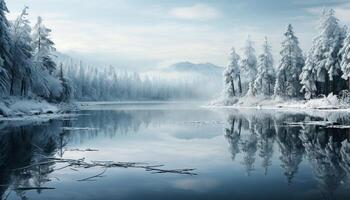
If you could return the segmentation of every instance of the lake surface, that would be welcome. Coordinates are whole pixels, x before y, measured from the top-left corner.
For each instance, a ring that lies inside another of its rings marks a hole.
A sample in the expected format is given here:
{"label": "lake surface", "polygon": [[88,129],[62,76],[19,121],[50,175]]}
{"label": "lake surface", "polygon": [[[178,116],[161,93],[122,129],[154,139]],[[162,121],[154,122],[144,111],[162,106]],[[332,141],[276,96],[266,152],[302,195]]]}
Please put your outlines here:
{"label": "lake surface", "polygon": [[[250,199],[287,200],[308,199],[312,200],[333,199],[346,200],[350,199],[350,114],[323,112],[310,115],[286,113],[274,111],[242,110],[216,110],[203,108],[194,103],[163,103],[159,102],[141,103],[130,102],[119,104],[112,103],[84,105],[79,113],[57,119],[32,123],[26,122],[0,122],[0,193],[3,199],[40,199],[44,200],[63,199],[91,200],[96,199],[154,200],[173,199],[230,199],[246,200]],[[85,158],[85,162],[100,161],[142,162],[151,165],[165,165],[160,169],[195,169],[196,175],[169,173],[156,173],[138,168],[117,168],[93,167],[89,168],[68,166],[64,163],[45,162],[51,158],[78,159]]]}

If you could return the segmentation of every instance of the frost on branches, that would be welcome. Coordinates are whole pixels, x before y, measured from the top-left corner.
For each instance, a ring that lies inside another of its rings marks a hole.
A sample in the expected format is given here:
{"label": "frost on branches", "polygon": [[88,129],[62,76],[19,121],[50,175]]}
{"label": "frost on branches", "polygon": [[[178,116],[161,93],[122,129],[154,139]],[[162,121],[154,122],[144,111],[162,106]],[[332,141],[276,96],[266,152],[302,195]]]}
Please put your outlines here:
{"label": "frost on branches", "polygon": [[[340,27],[338,20],[335,16],[335,13],[333,9],[328,10],[324,9],[322,12],[320,23],[318,28],[319,32],[318,36],[314,39],[312,47],[307,56],[307,60],[301,77],[301,81],[304,86],[303,89],[306,98],[311,98],[315,95],[317,96],[321,94],[327,95],[331,93],[337,94],[341,91],[345,84],[343,79],[341,79],[342,73],[340,65],[341,59],[339,53],[342,47],[346,34],[345,28]],[[308,80],[311,74],[313,80]],[[312,85],[316,85],[316,89],[315,91]]]}
{"label": "frost on branches", "polygon": [[244,52],[241,61],[241,73],[243,77],[244,82],[243,85],[243,90],[246,94],[247,92],[247,91],[253,87],[255,78],[257,74],[257,61],[256,54],[253,44],[254,46],[254,42],[248,37],[244,48]]}
{"label": "frost on branches", "polygon": [[52,102],[58,102],[70,99],[68,91],[72,87],[68,85],[68,81],[63,77],[59,77],[59,73],[56,69],[56,65],[52,57],[55,50],[53,41],[50,38],[50,32],[52,31],[44,26],[40,17],[37,22],[32,31],[28,17],[28,9],[26,6],[14,21],[9,23],[4,13],[8,12],[5,1],[0,0],[0,86],[0,96],[12,96],[33,97],[38,96]]}
{"label": "frost on branches", "polygon": [[301,85],[299,79],[302,69],[304,65],[304,59],[301,48],[299,46],[299,42],[297,37],[295,36],[292,25],[288,25],[286,33],[284,34],[285,38],[282,43],[282,50],[280,51],[281,59],[278,69],[277,73],[276,82],[274,90],[274,94],[277,96],[293,98],[291,97],[298,97],[302,94],[300,93]]}
{"label": "frost on branches", "polygon": [[6,4],[4,0],[0,0],[0,94],[3,94],[9,92],[10,79],[9,72],[12,68],[12,61],[10,52],[11,46],[11,39],[9,31],[10,25],[5,15],[8,11]]}
{"label": "frost on branches", "polygon": [[350,33],[345,40],[344,43],[343,47],[340,52],[340,54],[342,57],[341,65],[341,69],[343,73],[342,77],[344,80],[348,80],[348,89],[350,89]]}
{"label": "frost on branches", "polygon": [[258,61],[258,65],[257,74],[255,79],[254,84],[250,93],[254,95],[258,95],[269,96],[273,94],[273,90],[275,79],[275,75],[274,64],[271,47],[268,42],[267,38],[266,37],[263,46],[263,53],[259,56]]}
{"label": "frost on branches", "polygon": [[[230,63],[229,64],[225,70],[224,72],[225,82],[224,81],[225,87],[225,94],[228,98],[233,97],[237,95],[237,93],[242,94],[242,90],[241,79],[239,61],[240,57],[239,56],[236,52],[234,48],[232,48],[231,55]],[[237,85],[234,84],[237,83]]]}

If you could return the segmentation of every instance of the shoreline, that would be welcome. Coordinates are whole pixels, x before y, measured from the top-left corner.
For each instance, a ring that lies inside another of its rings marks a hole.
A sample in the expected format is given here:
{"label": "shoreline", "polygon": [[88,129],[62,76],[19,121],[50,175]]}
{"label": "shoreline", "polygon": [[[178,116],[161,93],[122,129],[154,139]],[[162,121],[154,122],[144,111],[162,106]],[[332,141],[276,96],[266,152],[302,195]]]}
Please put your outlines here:
{"label": "shoreline", "polygon": [[27,98],[13,97],[11,98],[4,98],[0,99],[0,122],[3,121],[43,121],[52,119],[60,117],[67,115],[71,112],[77,111],[78,107],[73,103],[61,103],[57,104],[48,102],[44,100],[37,98]]}

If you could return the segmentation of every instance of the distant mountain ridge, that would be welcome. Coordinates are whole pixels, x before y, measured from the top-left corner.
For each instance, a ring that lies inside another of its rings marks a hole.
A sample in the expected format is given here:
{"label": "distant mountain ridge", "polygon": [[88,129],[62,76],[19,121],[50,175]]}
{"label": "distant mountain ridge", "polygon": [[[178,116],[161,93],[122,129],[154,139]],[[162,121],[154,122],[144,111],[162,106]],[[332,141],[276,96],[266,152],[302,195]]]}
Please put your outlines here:
{"label": "distant mountain ridge", "polygon": [[224,68],[218,66],[211,63],[201,63],[197,64],[189,62],[180,62],[175,64],[174,64],[169,67],[168,70],[172,71],[181,72],[189,72],[196,73],[208,76],[220,76],[221,78]]}

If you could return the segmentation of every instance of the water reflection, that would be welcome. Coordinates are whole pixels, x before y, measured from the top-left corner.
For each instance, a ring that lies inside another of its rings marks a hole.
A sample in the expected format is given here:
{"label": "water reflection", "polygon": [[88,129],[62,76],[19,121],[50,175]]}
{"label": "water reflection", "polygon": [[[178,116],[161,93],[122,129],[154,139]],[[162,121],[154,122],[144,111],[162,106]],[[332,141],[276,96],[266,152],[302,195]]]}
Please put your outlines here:
{"label": "water reflection", "polygon": [[9,194],[14,192],[19,199],[27,199],[26,192],[30,190],[34,190],[40,194],[43,189],[52,189],[46,186],[51,182],[59,180],[59,177],[51,177],[50,174],[60,168],[54,165],[54,161],[25,169],[20,169],[26,167],[47,161],[46,158],[57,157],[63,157],[69,146],[76,143],[80,144],[98,137],[104,137],[113,138],[119,135],[135,133],[142,127],[148,127],[151,121],[157,124],[157,119],[162,115],[163,111],[146,111],[138,112],[112,111],[105,110],[101,111],[86,111],[73,118],[52,120],[32,123],[28,121],[18,122],[6,121],[0,122],[0,195],[1,199],[7,198]]}
{"label": "water reflection", "polygon": [[[318,184],[325,198],[331,197],[335,190],[342,185],[348,184],[350,173],[350,148],[349,137],[350,128],[341,125],[350,123],[349,117],[345,115],[330,116],[314,116],[281,114],[277,115],[265,114],[238,114],[228,116],[227,124],[225,130],[225,134],[230,146],[230,150],[233,160],[241,153],[243,158],[241,162],[244,166],[247,174],[251,175],[254,170],[254,166],[256,161],[256,156],[260,157],[262,161],[261,165],[264,170],[265,175],[268,175],[268,169],[271,164],[273,155],[278,150],[280,165],[283,168],[288,184],[292,184],[294,178],[298,172],[299,166],[305,159],[313,170],[314,177]],[[274,148],[275,143],[278,145]]]}
{"label": "water reflection", "polygon": [[[0,197],[5,198],[9,192],[14,192],[22,199],[26,199],[24,190],[10,190],[6,193],[7,189],[23,188],[41,188],[41,186],[51,181],[48,176],[53,170],[53,164],[42,165],[25,170],[14,170],[22,167],[27,166],[33,163],[39,163],[43,158],[43,156],[52,157],[62,149],[66,143],[64,140],[61,130],[63,122],[57,121],[53,121],[49,123],[32,125],[20,125],[5,123],[8,125],[12,125],[10,127],[3,125],[0,131],[0,187]],[[40,189],[36,192],[41,193]]]}
{"label": "water reflection", "polygon": [[[342,187],[349,187],[350,167],[350,127],[346,126],[350,124],[350,117],[339,113],[321,113],[310,115],[261,112],[248,112],[230,111],[229,114],[204,110],[171,110],[92,110],[81,112],[79,116],[69,119],[61,119],[33,124],[27,124],[4,122],[0,122],[0,195],[4,200],[11,190],[20,199],[29,199],[27,190],[18,190],[18,188],[34,188],[37,193],[44,192],[39,188],[49,188],[56,181],[60,179],[55,172],[60,166],[49,163],[24,170],[14,170],[31,164],[43,162],[44,157],[64,157],[69,149],[85,143],[95,144],[98,139],[102,138],[112,142],[105,145],[117,146],[116,141],[122,137],[134,136],[129,140],[140,140],[134,143],[134,148],[142,143],[154,145],[153,140],[162,144],[156,147],[153,153],[165,151],[171,155],[181,155],[172,153],[167,147],[168,143],[172,143],[195,146],[194,150],[189,148],[188,154],[198,153],[198,148],[206,147],[200,143],[204,141],[205,145],[213,145],[209,141],[221,140],[225,144],[229,143],[229,151],[222,150],[218,153],[225,159],[221,162],[242,166],[243,170],[238,172],[253,178],[248,180],[262,179],[257,172],[261,170],[265,177],[274,176],[284,181],[286,186],[291,186],[301,184],[296,180],[299,175],[304,173],[303,178],[308,179],[305,171],[312,170],[313,183],[323,195],[323,199],[331,199],[334,193]],[[198,168],[200,178],[211,180],[216,183],[207,192],[222,187],[221,182],[225,182],[224,178],[217,174],[209,179],[208,171],[218,171],[216,164],[219,163],[226,176],[241,178],[240,174],[234,174],[221,163],[219,158],[213,165],[206,160],[217,159],[209,156],[218,156],[214,153],[206,156],[204,152],[198,165],[204,168]],[[144,140],[145,129],[153,133]],[[284,171],[280,177],[276,169]],[[174,162],[185,158],[178,156]],[[256,188],[246,188],[243,190],[253,190]],[[226,159],[225,155],[229,155],[231,160]],[[187,146],[179,146],[184,150]],[[191,183],[199,180],[191,179]],[[108,155],[107,151],[100,154]],[[233,191],[226,189],[228,194]],[[224,128],[224,138],[221,129]],[[136,161],[131,156],[130,161]],[[163,136],[159,139],[157,134]],[[181,167],[187,167],[181,163]],[[170,189],[164,186],[164,190]],[[166,176],[162,179],[171,178]],[[119,146],[119,150],[124,148]],[[140,151],[136,151],[139,156]]]}

